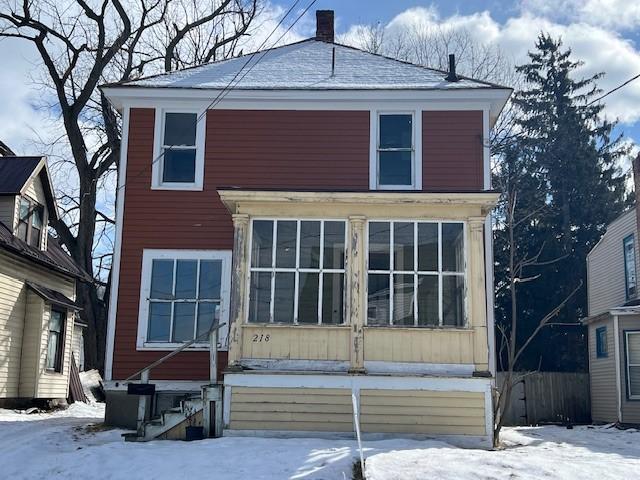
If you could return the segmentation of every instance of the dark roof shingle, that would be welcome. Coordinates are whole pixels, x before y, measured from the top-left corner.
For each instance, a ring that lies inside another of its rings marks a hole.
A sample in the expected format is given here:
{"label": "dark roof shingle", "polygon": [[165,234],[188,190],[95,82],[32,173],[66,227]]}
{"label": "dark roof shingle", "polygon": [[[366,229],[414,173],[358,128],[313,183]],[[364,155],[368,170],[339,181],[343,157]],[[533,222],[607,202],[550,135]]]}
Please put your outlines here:
{"label": "dark roof shingle", "polygon": [[14,235],[11,231],[4,223],[0,222],[0,249],[4,249],[25,258],[50,268],[61,273],[72,276],[83,281],[91,281],[90,277],[62,248],[56,238],[49,235],[47,242],[47,251],[40,250],[28,244]]}
{"label": "dark roof shingle", "polygon": [[5,156],[0,156],[0,195],[14,195],[19,194],[22,188],[26,182],[40,163],[43,157],[37,157],[33,156],[27,157]]}

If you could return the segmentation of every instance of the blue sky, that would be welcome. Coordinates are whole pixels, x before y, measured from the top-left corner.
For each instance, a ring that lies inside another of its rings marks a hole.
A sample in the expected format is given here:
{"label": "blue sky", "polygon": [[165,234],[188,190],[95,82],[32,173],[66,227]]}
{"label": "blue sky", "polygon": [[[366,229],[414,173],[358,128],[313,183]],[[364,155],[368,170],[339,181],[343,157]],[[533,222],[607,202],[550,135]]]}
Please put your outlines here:
{"label": "blue sky", "polygon": [[[380,23],[386,28],[400,30],[416,25],[439,26],[452,29],[465,29],[480,43],[497,45],[517,63],[522,63],[540,31],[548,31],[555,36],[562,36],[566,45],[572,47],[576,58],[584,60],[585,64],[580,73],[586,76],[603,70],[607,75],[599,84],[605,91],[640,73],[640,2],[628,0],[444,0],[436,1],[400,0],[318,0],[304,19],[294,27],[289,40],[311,36],[314,32],[316,9],[333,9],[336,13],[338,35],[348,36],[358,25]],[[50,123],[51,112],[32,108],[41,93],[30,81],[29,75],[34,72],[34,56],[27,45],[14,41],[0,42],[0,61],[4,68],[0,70],[0,138],[22,154],[36,153],[33,141]],[[620,131],[624,131],[630,142],[640,143],[640,79],[606,99],[606,116],[621,119]],[[267,6],[265,15],[272,17],[265,27],[269,30],[294,0],[272,0]],[[306,6],[310,0],[301,0],[299,8]]]}

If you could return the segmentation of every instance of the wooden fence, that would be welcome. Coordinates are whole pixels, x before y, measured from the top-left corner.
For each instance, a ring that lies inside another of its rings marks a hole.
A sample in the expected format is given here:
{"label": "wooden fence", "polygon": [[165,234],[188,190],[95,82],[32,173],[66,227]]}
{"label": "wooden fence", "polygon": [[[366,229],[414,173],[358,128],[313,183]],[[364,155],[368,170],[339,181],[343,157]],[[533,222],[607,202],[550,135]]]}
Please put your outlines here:
{"label": "wooden fence", "polygon": [[[589,387],[589,373],[537,372],[525,375],[514,387],[510,404],[505,413],[505,425],[534,425],[548,423],[557,423],[562,424],[569,423],[582,424],[591,422],[590,392]],[[504,373],[499,372],[497,377],[499,386],[505,378]]]}

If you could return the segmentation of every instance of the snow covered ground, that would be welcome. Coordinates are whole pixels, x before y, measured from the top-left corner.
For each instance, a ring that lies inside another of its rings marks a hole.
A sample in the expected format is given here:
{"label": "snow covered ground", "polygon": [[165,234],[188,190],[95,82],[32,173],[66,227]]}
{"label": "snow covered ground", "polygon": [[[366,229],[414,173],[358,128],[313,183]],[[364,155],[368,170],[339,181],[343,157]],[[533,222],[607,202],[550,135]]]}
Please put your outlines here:
{"label": "snow covered ground", "polygon": [[[220,480],[277,480],[290,479],[319,480],[350,479],[352,466],[357,454],[356,442],[345,440],[245,438],[233,437],[189,443],[164,441],[144,443],[124,443],[120,430],[106,430],[90,426],[101,422],[104,411],[102,404],[74,404],[68,410],[49,414],[26,415],[0,409],[0,477],[15,479],[76,479],[90,478],[113,479],[156,479],[209,478]],[[365,442],[367,480],[457,479],[560,479],[599,480],[640,478],[640,431],[598,427],[577,427],[571,430],[559,427],[506,428],[503,438],[507,447],[500,451],[463,450],[438,441],[392,440]]]}

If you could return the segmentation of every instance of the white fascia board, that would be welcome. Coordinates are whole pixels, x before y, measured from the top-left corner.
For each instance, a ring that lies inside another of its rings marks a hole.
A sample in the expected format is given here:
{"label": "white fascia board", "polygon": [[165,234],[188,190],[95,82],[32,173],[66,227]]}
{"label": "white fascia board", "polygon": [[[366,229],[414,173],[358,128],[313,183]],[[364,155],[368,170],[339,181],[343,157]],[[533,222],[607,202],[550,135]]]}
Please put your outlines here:
{"label": "white fascia board", "polygon": [[[512,93],[509,89],[488,89],[415,90],[294,90],[229,90],[214,108],[227,109],[288,109],[333,110],[370,109],[375,102],[383,106],[387,103],[402,103],[427,110],[449,109],[468,110],[482,110],[489,105],[491,120],[493,124]],[[102,90],[111,103],[119,110],[125,104],[134,107],[146,107],[160,105],[169,105],[173,102],[184,106],[187,101],[204,108],[220,95],[220,89],[175,88],[104,87]],[[421,106],[421,102],[427,103]]]}

